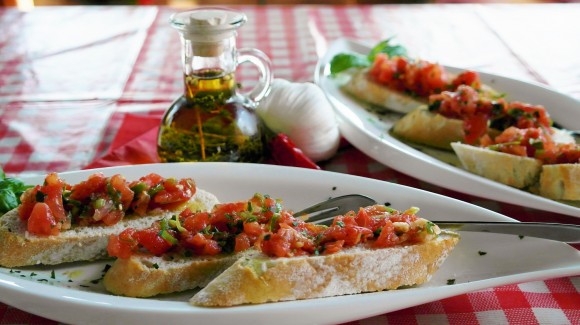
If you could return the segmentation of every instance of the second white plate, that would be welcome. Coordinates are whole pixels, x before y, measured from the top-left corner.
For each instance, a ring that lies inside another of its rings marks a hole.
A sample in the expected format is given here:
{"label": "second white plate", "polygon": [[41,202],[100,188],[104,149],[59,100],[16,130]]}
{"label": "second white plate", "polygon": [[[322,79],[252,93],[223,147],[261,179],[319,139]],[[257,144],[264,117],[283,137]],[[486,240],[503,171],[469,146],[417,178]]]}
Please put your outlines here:
{"label": "second white plate", "polygon": [[[337,53],[355,53],[366,54],[370,51],[370,47],[350,40],[340,39],[331,44],[326,54],[319,60],[315,73],[315,81],[320,86],[335,109],[341,133],[350,143],[369,156],[386,165],[401,172],[436,185],[457,191],[485,198],[557,213],[580,217],[580,207],[548,199],[489,180],[456,167],[447,155],[438,156],[436,151],[428,152],[412,147],[390,135],[389,131],[395,121],[402,116],[398,114],[378,114],[370,111],[366,105],[352,98],[340,89],[340,80],[330,77],[329,62]],[[507,94],[509,99],[544,105],[548,110],[552,118],[565,128],[573,130],[580,130],[580,103],[573,98],[539,85],[490,74],[480,73],[482,81]],[[457,68],[445,67],[452,72],[458,72]]]}

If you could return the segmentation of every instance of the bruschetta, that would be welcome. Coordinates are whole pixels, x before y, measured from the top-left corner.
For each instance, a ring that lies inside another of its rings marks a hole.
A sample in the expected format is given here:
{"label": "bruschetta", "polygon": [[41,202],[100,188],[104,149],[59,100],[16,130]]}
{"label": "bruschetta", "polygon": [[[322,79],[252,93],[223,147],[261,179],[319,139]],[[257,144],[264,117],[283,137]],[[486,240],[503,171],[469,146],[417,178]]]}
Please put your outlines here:
{"label": "bruschetta", "polygon": [[438,94],[444,91],[455,91],[459,85],[468,85],[483,93],[493,96],[497,96],[496,92],[488,86],[482,85],[479,78],[479,74],[473,71],[465,71],[457,75],[452,75],[441,65],[423,60],[410,60],[401,56],[390,57],[386,54],[380,53],[375,58],[370,68],[354,69],[349,80],[343,87],[346,92],[359,99],[373,104],[384,109],[402,113],[408,113],[420,106],[427,104],[430,95]]}
{"label": "bruschetta", "polygon": [[531,105],[515,101],[509,102],[501,98],[493,98],[485,96],[472,87],[465,85],[460,85],[456,91],[446,91],[429,97],[429,105],[423,106],[404,116],[394,124],[392,132],[398,137],[408,141],[443,149],[451,149],[450,144],[455,141],[473,145],[477,145],[483,135],[494,137],[506,129],[513,126],[521,129],[533,127],[540,127],[548,131],[556,142],[565,143],[573,143],[574,139],[569,133],[552,127],[552,121],[544,107],[537,105]]}
{"label": "bruschetta", "polygon": [[211,209],[217,201],[216,197],[212,194],[197,188],[192,179],[182,179],[164,178],[156,174],[150,174],[130,183],[121,175],[106,177],[101,173],[95,173],[79,184],[69,185],[55,173],[51,173],[46,176],[44,184],[35,186],[25,191],[21,198],[22,205],[0,217],[0,265],[6,267],[16,267],[40,264],[52,265],[69,262],[93,260],[109,257],[106,249],[110,235],[118,233],[128,227],[140,229],[148,227],[155,220],[166,218],[187,208],[194,211]]}
{"label": "bruschetta", "polygon": [[[115,294],[136,297],[147,297],[158,294],[203,287],[191,300],[192,304],[203,306],[228,306],[339,295],[393,289],[403,286],[420,284],[426,282],[445,259],[459,240],[456,233],[442,234],[436,225],[415,215],[418,209],[413,208],[402,212],[380,205],[371,206],[336,217],[331,226],[315,225],[294,217],[291,212],[282,208],[281,202],[264,195],[257,194],[248,201],[219,204],[209,213],[192,213],[186,210],[173,219],[157,222],[151,228],[139,231],[128,229],[117,236],[110,236],[109,253],[117,258],[104,277],[105,288]],[[177,278],[178,272],[186,275]]]}
{"label": "bruschetta", "polygon": [[452,144],[454,150],[465,169],[471,172],[516,188],[526,189],[551,199],[580,201],[580,146],[574,143],[561,143],[555,142],[549,131],[542,128],[531,128],[521,129],[512,126],[493,139],[488,136],[482,138],[480,147],[459,143]]}

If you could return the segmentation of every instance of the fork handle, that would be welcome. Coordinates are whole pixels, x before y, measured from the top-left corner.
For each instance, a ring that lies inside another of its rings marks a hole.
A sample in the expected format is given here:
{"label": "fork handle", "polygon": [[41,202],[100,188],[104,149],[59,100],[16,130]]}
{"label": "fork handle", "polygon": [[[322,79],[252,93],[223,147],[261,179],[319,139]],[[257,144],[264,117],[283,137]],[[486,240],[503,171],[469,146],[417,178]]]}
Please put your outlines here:
{"label": "fork handle", "polygon": [[528,236],[549,239],[569,243],[580,243],[580,225],[553,223],[531,222],[489,222],[467,221],[431,221],[441,228],[460,231],[489,232],[495,233],[510,234],[521,236]]}

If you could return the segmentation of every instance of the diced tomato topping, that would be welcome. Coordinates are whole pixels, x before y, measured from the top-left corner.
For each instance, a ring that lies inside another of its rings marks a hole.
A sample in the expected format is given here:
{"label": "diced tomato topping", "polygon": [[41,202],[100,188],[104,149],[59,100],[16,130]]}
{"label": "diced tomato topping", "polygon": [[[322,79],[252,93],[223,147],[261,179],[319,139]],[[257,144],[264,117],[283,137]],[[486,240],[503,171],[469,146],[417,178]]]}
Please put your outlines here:
{"label": "diced tomato topping", "polygon": [[[410,212],[403,213],[378,205],[362,208],[356,212],[352,211],[341,216],[337,216],[330,227],[308,223],[296,218],[287,210],[282,209],[280,202],[268,196],[256,194],[250,200],[218,204],[209,212],[193,212],[188,209],[171,219],[158,222],[148,229],[136,231],[125,246],[119,244],[121,237],[117,238],[112,237],[110,244],[110,254],[119,257],[124,256],[140,249],[144,249],[152,254],[159,255],[170,250],[178,252],[188,252],[194,255],[211,255],[244,251],[253,247],[270,256],[285,257],[319,254],[331,254],[346,248],[370,242],[373,247],[389,247],[407,241],[423,241],[426,235],[416,236],[420,229],[414,223],[418,218]],[[393,222],[406,223],[407,227],[397,229],[406,229],[400,234],[395,233]]]}
{"label": "diced tomato topping", "polygon": [[29,233],[36,235],[43,236],[57,235],[60,233],[60,229],[56,220],[48,204],[39,202],[34,205],[31,215],[28,219],[28,225],[27,229]]}
{"label": "diced tomato topping", "polygon": [[485,138],[485,147],[505,153],[525,157],[529,157],[539,159],[544,164],[549,164],[580,163],[580,146],[574,143],[555,143],[549,133],[542,128],[534,128],[520,129],[516,127],[510,127],[504,131],[493,140],[489,137]]}
{"label": "diced tomato topping", "polygon": [[369,71],[369,76],[378,83],[382,84],[392,89],[403,92],[410,93],[420,97],[426,97],[432,94],[435,94],[449,88],[449,84],[447,74],[441,65],[436,64],[421,60],[410,62],[406,59],[402,57],[397,57],[389,58],[387,54],[382,53],[377,55],[373,64]]}
{"label": "diced tomato topping", "polygon": [[[151,210],[175,210],[180,207],[194,195],[196,190],[195,183],[190,179],[166,179],[156,174],[150,174],[134,182],[127,182],[122,175],[116,174],[109,178],[100,173],[92,174],[84,181],[72,186],[63,181],[56,173],[51,173],[46,176],[44,185],[38,185],[25,191],[21,196],[21,204],[18,210],[20,219],[26,222],[30,217],[37,203],[44,203],[49,207],[52,216],[57,223],[60,231],[68,230],[73,225],[86,226],[94,224],[114,225],[124,218],[126,214],[131,213],[141,216],[147,215]],[[152,196],[156,203],[152,205]]]}

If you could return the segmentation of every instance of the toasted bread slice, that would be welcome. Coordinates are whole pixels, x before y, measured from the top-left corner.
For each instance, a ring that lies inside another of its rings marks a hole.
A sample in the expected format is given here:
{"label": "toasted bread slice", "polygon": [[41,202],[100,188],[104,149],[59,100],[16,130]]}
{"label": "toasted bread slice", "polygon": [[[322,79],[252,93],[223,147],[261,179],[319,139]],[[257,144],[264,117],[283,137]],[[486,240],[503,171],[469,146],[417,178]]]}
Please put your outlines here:
{"label": "toasted bread slice", "polygon": [[460,161],[465,169],[470,172],[513,187],[521,189],[532,185],[538,181],[542,167],[541,161],[533,158],[523,157],[491,150],[479,147],[464,144],[457,142],[451,144]]}
{"label": "toasted bread slice", "polygon": [[242,256],[250,254],[250,252],[236,254],[225,254],[214,256],[190,257],[174,254],[169,254],[159,257],[148,254],[137,254],[125,259],[117,258],[105,275],[103,282],[106,290],[114,294],[132,297],[150,297],[162,294],[178,292],[205,286],[212,280]]}
{"label": "toasted bread slice", "polygon": [[191,298],[190,303],[201,306],[221,307],[248,304],[326,297],[394,289],[404,286],[419,285],[429,280],[458,242],[459,238],[456,233],[440,234],[437,238],[419,244],[403,245],[380,249],[367,249],[359,246],[328,255],[284,258],[271,258],[263,255],[242,258],[212,281],[203,289]]}
{"label": "toasted bread slice", "polygon": [[373,81],[368,79],[368,70],[364,69],[354,72],[350,80],[344,85],[343,89],[348,93],[359,99],[396,112],[403,113],[409,113],[421,105],[425,105],[427,101],[388,88]]}
{"label": "toasted bread slice", "polygon": [[[19,220],[17,208],[0,217],[0,265],[4,267],[16,267],[40,264],[51,265],[77,261],[86,261],[107,258],[107,246],[109,235],[116,234],[129,227],[140,229],[148,227],[155,221],[172,215],[181,211],[170,211],[156,215],[141,217],[130,216],[126,217],[120,222],[112,226],[100,226],[74,227],[55,236],[36,236],[28,233],[24,224]],[[198,188],[194,196],[182,208],[189,207],[193,210],[209,210],[218,202],[217,198],[211,193]]]}
{"label": "toasted bread slice", "polygon": [[438,148],[450,150],[452,142],[461,142],[464,138],[464,134],[463,121],[458,119],[451,119],[435,113],[429,112],[426,105],[424,105],[404,116],[394,124],[392,131],[398,137],[405,140]]}
{"label": "toasted bread slice", "polygon": [[539,194],[550,199],[561,200],[580,200],[580,164],[576,163],[577,164],[566,164],[544,165],[541,172],[539,184]]}

